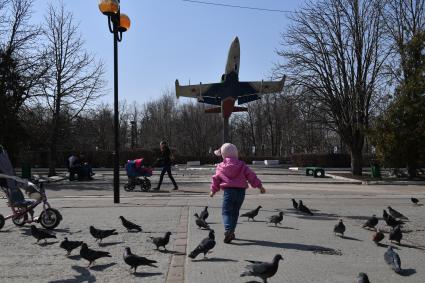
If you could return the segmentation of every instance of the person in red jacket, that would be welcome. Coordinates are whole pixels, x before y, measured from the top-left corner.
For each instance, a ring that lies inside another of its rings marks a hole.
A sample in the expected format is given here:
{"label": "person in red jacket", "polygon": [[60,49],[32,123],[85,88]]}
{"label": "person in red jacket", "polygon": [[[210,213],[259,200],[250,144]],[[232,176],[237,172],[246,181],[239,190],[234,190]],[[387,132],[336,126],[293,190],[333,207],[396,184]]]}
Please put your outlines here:
{"label": "person in red jacket", "polygon": [[223,157],[223,161],[217,166],[215,175],[212,178],[210,197],[213,197],[219,190],[223,190],[222,217],[225,230],[225,235],[224,242],[229,243],[235,238],[235,234],[234,234],[239,215],[239,211],[243,203],[245,196],[245,191],[248,187],[248,183],[254,188],[259,188],[261,193],[265,193],[265,189],[255,173],[242,161],[238,160],[238,151],[236,146],[230,143],[226,143],[221,146],[221,148],[215,151],[215,155]]}

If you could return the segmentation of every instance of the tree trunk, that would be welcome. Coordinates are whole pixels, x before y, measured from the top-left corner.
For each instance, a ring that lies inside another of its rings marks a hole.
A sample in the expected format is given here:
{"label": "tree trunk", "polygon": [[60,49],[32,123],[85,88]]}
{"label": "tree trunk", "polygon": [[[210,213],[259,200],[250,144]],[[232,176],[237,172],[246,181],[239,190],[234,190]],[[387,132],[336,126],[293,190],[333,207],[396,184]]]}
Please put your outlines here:
{"label": "tree trunk", "polygon": [[353,175],[360,176],[362,175],[362,160],[363,162],[362,155],[362,148],[360,147],[352,147],[351,150],[351,170]]}
{"label": "tree trunk", "polygon": [[60,107],[61,105],[60,95],[59,92],[60,88],[58,86],[58,91],[55,106],[55,111],[53,117],[53,121],[52,125],[53,127],[51,136],[50,140],[49,155],[49,172],[48,176],[56,176],[56,170],[55,172],[56,164],[57,144],[59,128]]}

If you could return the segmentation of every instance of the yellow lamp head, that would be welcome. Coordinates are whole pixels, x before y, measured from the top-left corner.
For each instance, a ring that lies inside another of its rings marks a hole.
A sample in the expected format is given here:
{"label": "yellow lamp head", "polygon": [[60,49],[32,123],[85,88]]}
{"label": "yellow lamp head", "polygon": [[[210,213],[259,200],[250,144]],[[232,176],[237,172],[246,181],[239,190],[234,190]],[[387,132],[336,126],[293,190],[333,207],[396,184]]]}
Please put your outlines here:
{"label": "yellow lamp head", "polygon": [[110,15],[117,14],[119,10],[120,6],[118,0],[99,0],[99,10],[105,15]]}

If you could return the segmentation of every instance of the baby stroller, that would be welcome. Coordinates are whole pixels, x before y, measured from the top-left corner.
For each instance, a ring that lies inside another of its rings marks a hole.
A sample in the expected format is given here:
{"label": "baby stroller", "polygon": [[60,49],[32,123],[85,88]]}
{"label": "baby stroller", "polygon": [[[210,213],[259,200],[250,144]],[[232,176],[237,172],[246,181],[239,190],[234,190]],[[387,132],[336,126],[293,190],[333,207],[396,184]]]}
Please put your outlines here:
{"label": "baby stroller", "polygon": [[148,167],[143,158],[133,160],[128,160],[125,167],[128,178],[128,183],[124,185],[125,191],[133,191],[137,185],[140,185],[141,191],[149,191],[151,188],[151,182],[147,177],[152,176],[152,169]]}
{"label": "baby stroller", "polygon": [[[8,157],[7,153],[0,148],[0,191],[2,191],[7,199],[7,205],[11,208],[12,214],[5,217],[0,214],[0,230],[5,225],[5,220],[12,219],[12,222],[17,226],[22,226],[30,223],[37,222],[47,229],[53,229],[57,227],[62,219],[62,216],[59,211],[51,207],[48,201],[43,187],[43,183],[37,180],[33,183],[23,179],[14,176],[13,168]],[[38,217],[34,217],[34,210],[39,204],[43,204],[42,211]],[[26,200],[20,188],[20,187],[24,189],[29,198],[34,200]]]}

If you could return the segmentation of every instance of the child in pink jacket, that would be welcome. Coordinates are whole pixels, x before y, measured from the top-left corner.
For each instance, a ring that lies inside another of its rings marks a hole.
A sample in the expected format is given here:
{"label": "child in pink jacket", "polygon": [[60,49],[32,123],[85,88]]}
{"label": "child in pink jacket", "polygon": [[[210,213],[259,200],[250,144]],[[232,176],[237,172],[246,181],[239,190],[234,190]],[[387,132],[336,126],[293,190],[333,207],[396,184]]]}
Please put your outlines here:
{"label": "child in pink jacket", "polygon": [[265,193],[265,189],[263,187],[261,182],[253,171],[242,161],[238,160],[238,151],[236,146],[230,143],[225,143],[214,153],[218,156],[222,156],[223,160],[217,167],[215,175],[212,178],[210,197],[213,197],[220,189],[224,191],[223,196],[222,215],[225,231],[224,243],[230,243],[235,237],[234,231],[236,227],[239,215],[239,211],[243,203],[245,196],[245,191],[249,183],[252,187],[260,189],[261,193]]}

